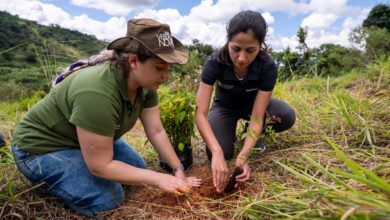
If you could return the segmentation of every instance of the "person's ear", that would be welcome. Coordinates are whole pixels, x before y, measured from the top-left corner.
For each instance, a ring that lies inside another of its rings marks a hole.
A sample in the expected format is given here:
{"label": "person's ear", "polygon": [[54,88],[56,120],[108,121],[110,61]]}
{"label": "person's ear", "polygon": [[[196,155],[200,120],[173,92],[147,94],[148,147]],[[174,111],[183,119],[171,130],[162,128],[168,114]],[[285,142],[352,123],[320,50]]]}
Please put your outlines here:
{"label": "person's ear", "polygon": [[131,69],[136,69],[137,67],[137,60],[138,62],[137,57],[134,53],[132,56],[131,54],[128,58],[128,61]]}

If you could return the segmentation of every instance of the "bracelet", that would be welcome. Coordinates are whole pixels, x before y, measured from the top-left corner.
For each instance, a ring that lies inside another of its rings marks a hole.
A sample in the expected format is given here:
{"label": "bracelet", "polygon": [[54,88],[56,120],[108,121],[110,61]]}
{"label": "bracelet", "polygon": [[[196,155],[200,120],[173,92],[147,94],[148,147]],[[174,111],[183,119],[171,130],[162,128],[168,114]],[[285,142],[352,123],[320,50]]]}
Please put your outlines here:
{"label": "bracelet", "polygon": [[176,168],[172,169],[172,172],[175,173],[179,171],[179,170],[184,171],[185,170],[182,164],[181,164]]}

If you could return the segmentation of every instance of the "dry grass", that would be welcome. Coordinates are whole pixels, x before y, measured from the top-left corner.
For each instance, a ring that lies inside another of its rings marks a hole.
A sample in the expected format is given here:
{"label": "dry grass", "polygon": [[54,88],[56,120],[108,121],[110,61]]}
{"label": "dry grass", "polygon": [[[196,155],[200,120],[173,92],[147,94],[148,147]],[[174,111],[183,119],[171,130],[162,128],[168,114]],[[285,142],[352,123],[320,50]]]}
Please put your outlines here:
{"label": "dry grass", "polygon": [[[264,153],[251,155],[250,163],[253,173],[252,178],[232,195],[219,197],[210,186],[210,171],[205,170],[209,167],[200,137],[193,139],[194,157],[196,165],[191,172],[205,180],[202,190],[198,189],[191,194],[181,197],[176,197],[150,187],[126,187],[126,199],[122,207],[106,215],[107,219],[159,219],[163,218],[186,219],[293,219],[321,218],[338,219],[384,219],[390,215],[390,191],[386,190],[390,181],[390,98],[390,59],[386,62],[371,64],[365,72],[348,74],[335,79],[307,78],[279,84],[274,94],[290,103],[296,110],[298,119],[293,128],[286,132],[266,137],[262,140],[267,143],[267,149]],[[16,170],[9,153],[9,146],[1,150],[0,174],[0,218],[27,219],[84,219],[66,207],[61,201],[34,188]],[[156,154],[151,145],[146,141],[141,124],[137,123],[136,127],[123,137],[143,155],[152,169],[159,169]],[[8,125],[2,132],[12,128]]]}

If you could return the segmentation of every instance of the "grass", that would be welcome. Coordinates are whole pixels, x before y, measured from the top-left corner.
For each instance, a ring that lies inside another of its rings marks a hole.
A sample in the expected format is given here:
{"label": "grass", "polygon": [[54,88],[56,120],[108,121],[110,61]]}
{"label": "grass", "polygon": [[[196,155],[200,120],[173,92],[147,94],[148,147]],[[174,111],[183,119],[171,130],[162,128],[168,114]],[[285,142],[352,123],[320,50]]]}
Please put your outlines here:
{"label": "grass", "polygon": [[[274,97],[284,100],[293,106],[297,113],[297,121],[293,128],[283,133],[269,135],[263,138],[267,145],[267,151],[261,154],[252,154],[250,161],[252,171],[267,173],[267,177],[257,179],[264,187],[256,193],[247,196],[233,204],[224,204],[219,200],[207,200],[204,205],[231,207],[217,212],[204,209],[192,210],[192,213],[219,219],[222,214],[238,219],[384,219],[390,216],[390,70],[390,59],[381,59],[368,65],[364,70],[354,71],[336,78],[298,78],[278,84],[274,92]],[[59,217],[76,219],[80,217],[68,209],[57,199],[42,193],[31,185],[16,170],[8,146],[1,148],[0,153],[0,217],[21,218],[54,218]],[[36,100],[39,96],[28,101],[13,103],[0,103],[0,119],[2,126],[0,132],[9,136],[13,126]],[[134,132],[127,133],[124,138],[132,144],[145,158],[151,168],[159,167],[156,153],[146,139],[142,131],[142,125],[138,124]],[[204,152],[198,136],[194,141],[197,160],[205,164]]]}

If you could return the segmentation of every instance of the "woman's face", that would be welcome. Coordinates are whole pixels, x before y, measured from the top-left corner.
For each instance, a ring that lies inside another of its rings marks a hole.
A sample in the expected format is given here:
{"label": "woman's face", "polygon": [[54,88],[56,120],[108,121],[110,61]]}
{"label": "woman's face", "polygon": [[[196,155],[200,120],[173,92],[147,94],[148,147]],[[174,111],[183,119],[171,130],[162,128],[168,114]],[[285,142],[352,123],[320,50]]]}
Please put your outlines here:
{"label": "woman's face", "polygon": [[230,41],[228,45],[229,53],[230,57],[233,62],[236,73],[246,73],[250,64],[254,61],[260,49],[260,45],[258,39],[255,39],[254,35],[252,30],[248,30],[247,32],[240,32],[235,35]]}
{"label": "woman's face", "polygon": [[169,70],[170,64],[166,62],[159,58],[151,57],[142,63],[136,58],[135,64],[134,61],[130,60],[130,64],[132,69],[131,75],[135,78],[133,78],[139,86],[148,89],[158,89],[160,85],[167,81],[169,77]]}

